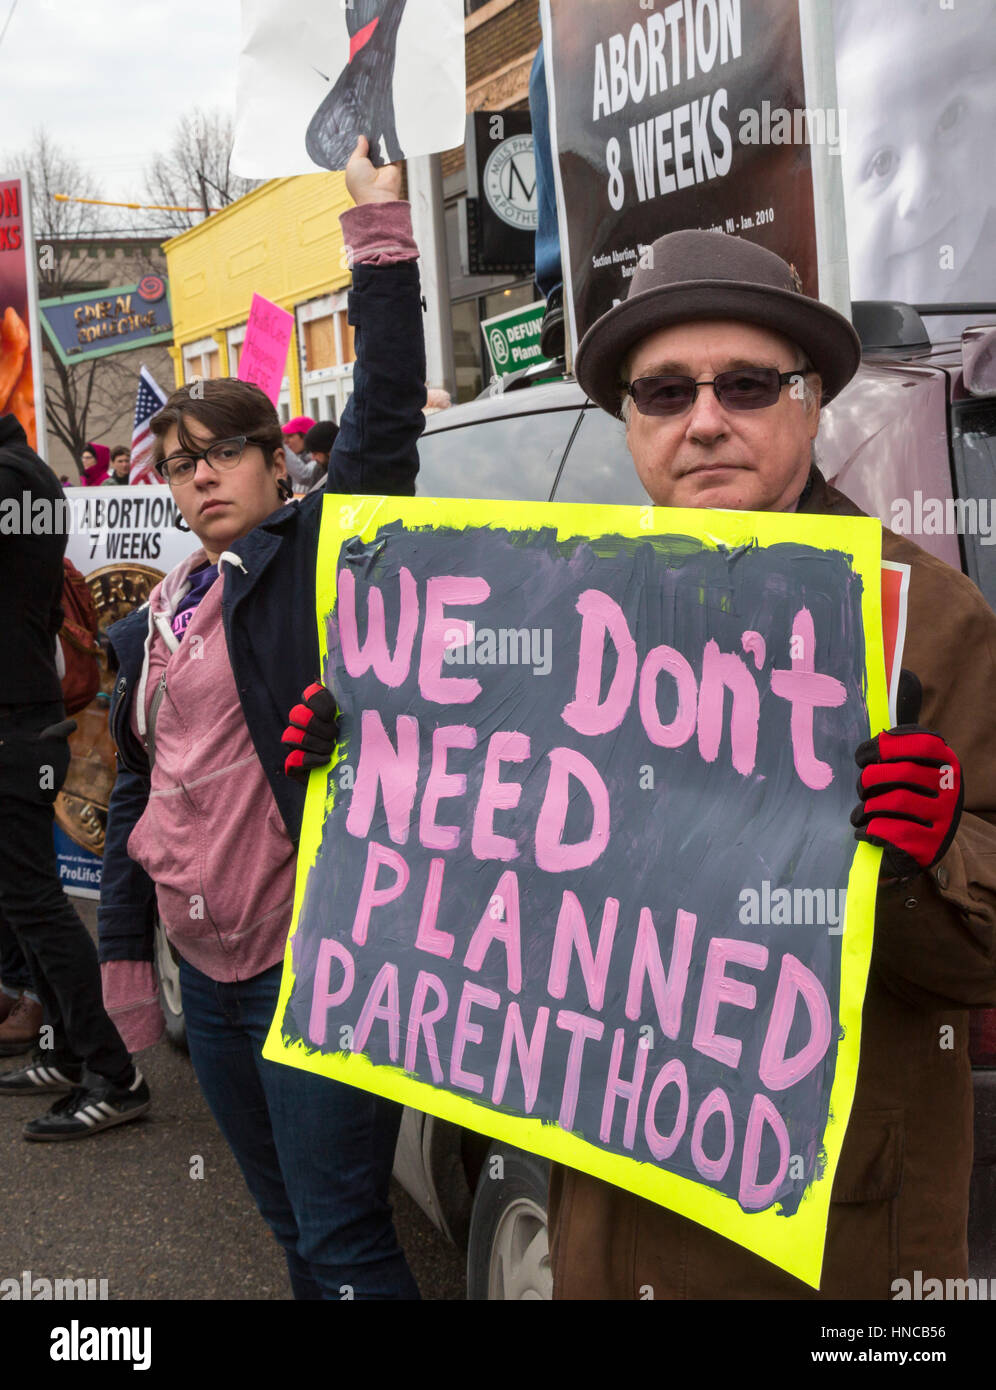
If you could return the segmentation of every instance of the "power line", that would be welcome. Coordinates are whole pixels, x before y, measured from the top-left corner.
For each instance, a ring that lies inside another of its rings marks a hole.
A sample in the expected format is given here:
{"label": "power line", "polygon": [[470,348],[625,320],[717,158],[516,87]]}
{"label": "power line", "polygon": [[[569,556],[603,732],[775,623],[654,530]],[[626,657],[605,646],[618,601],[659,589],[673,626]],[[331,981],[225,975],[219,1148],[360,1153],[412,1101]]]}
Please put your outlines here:
{"label": "power line", "polygon": [[12,0],[11,7],[3,27],[2,31],[0,31],[0,45],[2,43],[12,18],[17,6],[18,0]]}

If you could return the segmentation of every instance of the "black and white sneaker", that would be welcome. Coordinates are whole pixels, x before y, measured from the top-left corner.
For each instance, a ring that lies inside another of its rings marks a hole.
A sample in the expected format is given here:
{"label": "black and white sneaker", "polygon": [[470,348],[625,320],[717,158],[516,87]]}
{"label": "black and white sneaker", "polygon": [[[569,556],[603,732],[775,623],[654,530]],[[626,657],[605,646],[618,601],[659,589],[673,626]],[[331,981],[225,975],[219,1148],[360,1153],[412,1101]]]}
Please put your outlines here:
{"label": "black and white sneaker", "polygon": [[151,1103],[149,1088],[137,1067],[133,1081],[127,1085],[117,1085],[105,1079],[87,1073],[86,1083],[55,1103],[47,1113],[25,1125],[23,1135],[25,1139],[44,1141],[72,1140],[87,1137],[109,1127],[136,1119],[148,1110]]}
{"label": "black and white sneaker", "polygon": [[47,1092],[68,1092],[80,1086],[82,1079],[82,1066],[46,1064],[41,1055],[36,1055],[28,1065],[0,1075],[0,1095],[30,1095]]}

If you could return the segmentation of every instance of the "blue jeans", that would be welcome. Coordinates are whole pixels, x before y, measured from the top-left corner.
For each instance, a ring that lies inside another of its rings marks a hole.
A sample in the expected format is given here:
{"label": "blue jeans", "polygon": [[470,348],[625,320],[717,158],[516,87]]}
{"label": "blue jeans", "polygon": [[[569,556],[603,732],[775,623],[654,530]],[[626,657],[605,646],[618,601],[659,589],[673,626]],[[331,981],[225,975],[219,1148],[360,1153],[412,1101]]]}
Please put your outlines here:
{"label": "blue jeans", "polygon": [[295,1299],[416,1299],[419,1295],[396,1237],[387,1191],[401,1116],[399,1104],[321,1076],[262,1058],[262,1047],[276,1009],[281,973],[279,965],[247,980],[233,983],[215,982],[181,958],[180,981],[190,1054],[201,1089],[263,1216],[284,1249]]}
{"label": "blue jeans", "polygon": [[535,283],[545,298],[562,285],[563,278],[550,133],[548,100],[545,76],[544,48],[541,40],[531,71],[529,85],[529,102],[534,148],[538,217],[535,239]]}

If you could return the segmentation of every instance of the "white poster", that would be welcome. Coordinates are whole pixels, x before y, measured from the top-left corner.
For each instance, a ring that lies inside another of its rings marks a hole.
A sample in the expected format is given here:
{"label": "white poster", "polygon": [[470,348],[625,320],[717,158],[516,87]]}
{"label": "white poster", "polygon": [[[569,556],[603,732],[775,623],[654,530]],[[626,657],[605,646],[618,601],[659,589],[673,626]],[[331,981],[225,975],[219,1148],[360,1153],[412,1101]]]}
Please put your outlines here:
{"label": "white poster", "polygon": [[346,6],[339,0],[242,0],[242,48],[238,76],[235,143],[231,159],[232,171],[247,178],[266,178],[311,173],[319,169],[343,169],[360,134],[367,135],[375,164],[447,150],[463,143],[465,119],[464,14],[461,0],[354,0]]}
{"label": "white poster", "polygon": [[[70,515],[66,555],[86,579],[102,631],[146,601],[151,590],[167,572],[198,547],[199,541],[189,530],[176,527],[178,511],[168,487],[131,487],[65,488]],[[108,727],[109,702],[115,676],[101,657],[101,690],[91,704],[73,716],[78,728],[69,738],[71,758],[69,770],[55,807],[55,844],[63,888],[79,896],[99,898],[103,849],[109,799],[115,776],[114,750]]]}
{"label": "white poster", "polygon": [[[996,181],[993,177],[993,139],[996,110],[996,2],[988,0],[835,0],[834,17],[838,99],[846,118],[843,164],[851,293],[853,300],[881,299],[920,304],[991,301],[996,297]],[[924,320],[932,337],[948,336],[958,326],[954,318]]]}

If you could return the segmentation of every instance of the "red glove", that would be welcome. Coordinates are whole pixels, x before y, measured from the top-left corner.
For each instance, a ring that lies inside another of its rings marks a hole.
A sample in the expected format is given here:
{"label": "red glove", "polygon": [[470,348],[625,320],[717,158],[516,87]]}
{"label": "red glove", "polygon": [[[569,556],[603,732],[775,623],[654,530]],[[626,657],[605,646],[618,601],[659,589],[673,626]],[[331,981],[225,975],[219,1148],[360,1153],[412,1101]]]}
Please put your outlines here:
{"label": "red glove", "polygon": [[851,815],[851,823],[858,828],[855,838],[884,847],[884,860],[897,878],[907,879],[937,863],[947,851],[956,833],[964,801],[962,772],[958,758],[939,735],[915,725],[905,725],[883,733],[861,745],[854,756],[862,771],[857,784],[861,802]]}
{"label": "red glove", "polygon": [[292,750],[285,759],[284,770],[287,776],[306,783],[312,769],[323,766],[331,761],[338,739],[338,709],[332,693],[322,684],[314,683],[303,692],[302,701],[291,710],[288,725],[281,738],[282,743],[292,745]]}

